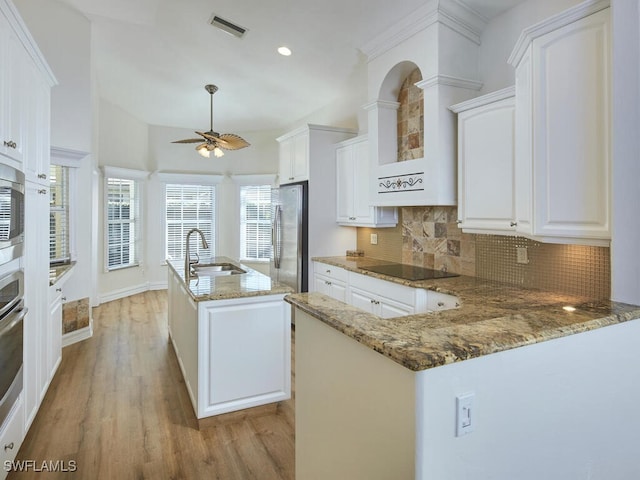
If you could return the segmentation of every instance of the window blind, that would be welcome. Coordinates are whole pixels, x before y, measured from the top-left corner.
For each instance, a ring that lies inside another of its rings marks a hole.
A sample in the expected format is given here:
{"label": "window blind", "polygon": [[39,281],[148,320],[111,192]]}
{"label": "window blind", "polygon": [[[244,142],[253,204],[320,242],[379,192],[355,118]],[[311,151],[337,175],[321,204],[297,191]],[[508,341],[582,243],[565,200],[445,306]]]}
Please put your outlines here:
{"label": "window blind", "polygon": [[49,241],[50,259],[50,263],[54,264],[59,263],[66,263],[70,261],[70,249],[69,200],[69,171],[68,167],[56,165],[50,165],[50,236]]}
{"label": "window blind", "polygon": [[139,218],[139,185],[135,180],[114,178],[107,178],[107,210],[106,214],[107,226],[107,266],[109,270],[123,267],[139,265],[139,227],[138,222]]}
{"label": "window blind", "polygon": [[185,245],[186,234],[193,228],[197,228],[202,231],[209,245],[209,249],[203,249],[198,235],[191,235],[190,252],[196,254],[203,258],[215,256],[215,187],[211,185],[167,184],[165,197],[166,207],[165,211],[166,227],[166,255],[169,260],[183,260],[185,253]]}
{"label": "window blind", "polygon": [[260,186],[242,186],[240,190],[240,206],[241,210],[240,215],[241,220],[240,241],[240,246],[241,258],[244,260],[269,260],[271,253],[271,189],[270,185],[262,185]]}

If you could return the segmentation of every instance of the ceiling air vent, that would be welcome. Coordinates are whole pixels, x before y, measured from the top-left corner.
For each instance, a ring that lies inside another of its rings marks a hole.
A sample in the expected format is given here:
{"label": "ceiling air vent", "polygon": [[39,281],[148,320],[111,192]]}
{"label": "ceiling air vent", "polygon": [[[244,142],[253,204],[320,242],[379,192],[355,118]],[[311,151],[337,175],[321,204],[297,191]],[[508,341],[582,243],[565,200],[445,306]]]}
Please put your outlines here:
{"label": "ceiling air vent", "polygon": [[236,37],[241,38],[245,35],[247,29],[233,23],[218,16],[214,14],[210,22],[211,25],[220,29]]}

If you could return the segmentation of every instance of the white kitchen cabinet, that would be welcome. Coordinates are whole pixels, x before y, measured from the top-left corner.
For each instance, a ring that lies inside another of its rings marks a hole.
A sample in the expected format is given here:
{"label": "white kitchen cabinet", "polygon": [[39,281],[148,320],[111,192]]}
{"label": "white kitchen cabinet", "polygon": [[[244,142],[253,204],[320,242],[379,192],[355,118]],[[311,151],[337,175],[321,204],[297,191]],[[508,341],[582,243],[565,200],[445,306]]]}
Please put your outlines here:
{"label": "white kitchen cabinet", "polygon": [[469,233],[515,234],[516,226],[514,168],[515,88],[511,87],[449,107],[458,117],[458,226]]}
{"label": "white kitchen cabinet", "polygon": [[[38,73],[35,65],[29,65],[27,69],[30,73],[29,77],[29,93],[27,103],[27,127],[30,134],[27,140],[26,153],[23,163],[24,172],[26,180],[42,185],[48,188],[50,183],[49,173],[50,161],[50,86]],[[38,135],[31,135],[31,132],[38,132]]]}
{"label": "white kitchen cabinet", "polygon": [[349,304],[373,314],[385,318],[390,318],[408,315],[416,313],[414,307],[374,293],[363,290],[352,286],[349,290]]}
{"label": "white kitchen cabinet", "polygon": [[24,388],[25,422],[27,429],[34,419],[49,384],[52,374],[50,363],[53,353],[51,330],[48,276],[49,263],[48,240],[49,200],[48,189],[27,181],[25,188],[25,215],[28,220],[25,225],[25,255],[23,261],[25,280],[25,305],[28,309],[24,324]]}
{"label": "white kitchen cabinet", "polygon": [[518,232],[538,240],[551,242],[608,245],[610,238],[610,211],[611,39],[608,1],[583,3],[532,27],[524,30],[509,60],[516,69],[516,228]]}
{"label": "white kitchen cabinet", "polygon": [[7,475],[6,463],[14,460],[22,442],[25,434],[23,421],[24,415],[23,395],[21,393],[15,402],[4,423],[0,432],[0,463],[3,467],[1,471],[0,478],[4,479]]}
{"label": "white kitchen cabinet", "polygon": [[281,184],[308,180],[309,174],[308,161],[309,163],[309,131],[304,129],[296,131],[291,134],[277,139],[280,143],[279,150],[279,175]]}
{"label": "white kitchen cabinet", "polygon": [[335,299],[343,302],[347,302],[347,272],[343,269],[316,262],[315,261],[314,270],[314,281],[315,291],[329,296]]}
{"label": "white kitchen cabinet", "polygon": [[337,209],[337,222],[342,225],[379,228],[386,227],[395,227],[397,223],[397,209],[393,207],[372,207],[370,199],[370,164],[369,160],[370,152],[367,136],[365,135],[341,142],[336,145]]}
{"label": "white kitchen cabinet", "polygon": [[197,419],[203,418],[285,400],[291,396],[291,306],[283,301],[284,294],[274,294],[195,302],[187,291],[183,279],[170,268],[169,275],[169,332]]}
{"label": "white kitchen cabinet", "polygon": [[47,367],[51,380],[61,361],[62,345],[62,331],[63,303],[67,300],[64,295],[62,286],[57,285],[49,286],[49,309],[48,344],[49,348],[48,352]]}

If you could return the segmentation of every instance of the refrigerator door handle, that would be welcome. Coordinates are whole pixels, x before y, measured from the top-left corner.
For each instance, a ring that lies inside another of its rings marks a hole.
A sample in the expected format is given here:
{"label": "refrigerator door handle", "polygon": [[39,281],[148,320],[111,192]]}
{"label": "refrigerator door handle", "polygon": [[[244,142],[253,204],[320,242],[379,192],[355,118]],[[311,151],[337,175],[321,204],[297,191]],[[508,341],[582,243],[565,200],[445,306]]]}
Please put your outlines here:
{"label": "refrigerator door handle", "polygon": [[281,251],[281,209],[280,205],[276,205],[274,212],[274,218],[272,222],[272,241],[273,251],[274,265],[276,269],[280,269]]}

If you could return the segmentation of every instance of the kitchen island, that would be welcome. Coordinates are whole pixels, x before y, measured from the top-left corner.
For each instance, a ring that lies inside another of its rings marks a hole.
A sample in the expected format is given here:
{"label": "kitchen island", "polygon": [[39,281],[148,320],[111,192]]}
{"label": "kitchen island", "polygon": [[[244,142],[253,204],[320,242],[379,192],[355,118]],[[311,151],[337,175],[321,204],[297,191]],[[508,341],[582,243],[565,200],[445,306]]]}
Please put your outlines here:
{"label": "kitchen island", "polygon": [[181,368],[196,417],[200,419],[277,402],[290,398],[291,358],[291,307],[282,300],[291,289],[248,267],[225,257],[201,261],[196,274],[186,278],[183,265],[168,261],[169,335]]}
{"label": "kitchen island", "polygon": [[[326,478],[511,479],[568,478],[619,479],[640,477],[637,446],[640,433],[625,427],[626,412],[640,401],[640,350],[636,345],[640,332],[640,307],[613,302],[531,290],[465,276],[414,282],[372,273],[361,269],[379,260],[366,258],[332,257],[314,260],[362,275],[457,296],[459,308],[385,319],[318,293],[289,295],[286,300],[296,307],[296,471],[298,478]],[[464,412],[469,412],[471,427],[456,428]],[[467,401],[472,402],[468,411],[457,407]]]}

